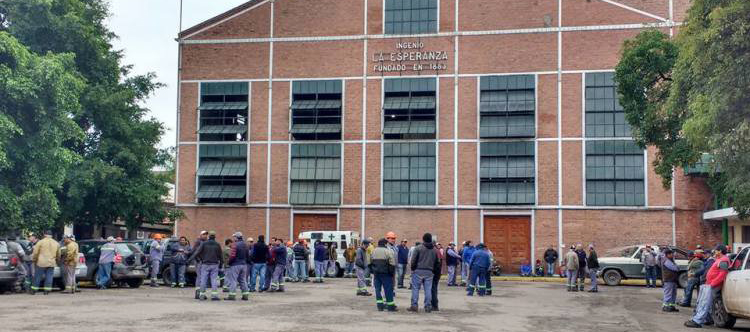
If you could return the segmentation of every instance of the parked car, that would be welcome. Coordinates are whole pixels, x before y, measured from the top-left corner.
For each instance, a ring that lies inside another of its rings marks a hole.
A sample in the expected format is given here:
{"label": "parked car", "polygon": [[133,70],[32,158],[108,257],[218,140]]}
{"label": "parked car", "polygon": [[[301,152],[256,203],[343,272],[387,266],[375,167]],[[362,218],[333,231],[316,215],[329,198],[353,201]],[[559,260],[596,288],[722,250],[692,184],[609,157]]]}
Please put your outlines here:
{"label": "parked car", "polygon": [[21,284],[20,284],[17,276],[16,265],[20,263],[16,257],[13,257],[9,254],[6,242],[0,240],[0,292],[10,291],[13,292],[21,292]]}
{"label": "parked car", "polygon": [[[165,247],[163,258],[158,277],[161,277],[165,285],[169,285],[172,283],[171,274],[171,266],[172,260],[175,254],[171,249],[172,246],[180,240],[176,238],[170,238],[165,240],[164,241]],[[192,262],[186,266],[185,277],[187,285],[196,285],[197,270],[195,262]],[[146,246],[150,249],[150,243]]]}
{"label": "parked car", "polygon": [[346,265],[346,261],[343,254],[347,247],[352,246],[356,248],[359,246],[360,237],[358,232],[346,231],[310,231],[308,232],[301,232],[298,237],[298,239],[303,239],[307,241],[310,251],[308,266],[311,270],[309,275],[314,275],[314,246],[316,241],[320,240],[323,244],[336,243],[337,245],[337,257],[336,266],[332,268],[328,266],[327,274],[336,276],[337,277],[342,277],[344,273],[344,268]]}
{"label": "parked car", "polygon": [[721,291],[714,299],[712,315],[716,327],[731,328],[735,325],[737,318],[750,319],[750,259],[748,259],[750,248],[745,248],[733,259],[730,270],[727,276]]}
{"label": "parked car", "polygon": [[[645,270],[641,262],[641,258],[645,245],[635,245],[615,248],[605,252],[604,256],[599,258],[600,267],[599,274],[607,285],[614,286],[619,285],[622,279],[645,279]],[[687,285],[687,265],[688,267],[687,251],[676,247],[668,246],[674,253],[675,261],[680,270],[678,280],[678,285],[683,288]],[[659,251],[660,246],[651,246],[655,252]],[[656,278],[660,278],[659,274]]]}
{"label": "parked car", "polygon": [[[121,286],[126,284],[132,288],[137,288],[141,286],[147,275],[145,268],[146,260],[145,256],[138,246],[128,243],[119,242],[115,244],[115,263],[112,270],[111,279],[110,283],[115,283]],[[100,248],[107,242],[103,240],[86,240],[78,242],[81,251],[85,257],[85,263],[87,267],[86,275],[79,280],[83,281],[88,281],[95,282],[99,264]]]}

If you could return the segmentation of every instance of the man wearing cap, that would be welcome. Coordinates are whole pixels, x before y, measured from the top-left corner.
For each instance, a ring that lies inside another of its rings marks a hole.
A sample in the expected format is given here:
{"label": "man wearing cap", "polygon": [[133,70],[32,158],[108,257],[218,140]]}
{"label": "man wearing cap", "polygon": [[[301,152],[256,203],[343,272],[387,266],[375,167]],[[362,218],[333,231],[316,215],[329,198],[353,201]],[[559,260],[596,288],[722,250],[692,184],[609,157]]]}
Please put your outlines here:
{"label": "man wearing cap", "polygon": [[66,235],[64,238],[65,257],[64,257],[61,271],[64,278],[65,290],[64,292],[72,294],[76,293],[76,288],[77,284],[76,279],[76,267],[78,262],[79,248],[73,235]]}
{"label": "man wearing cap", "polygon": [[354,275],[354,264],[356,257],[356,249],[355,247],[350,245],[347,248],[344,252],[344,257],[346,261],[345,278],[352,278]]}
{"label": "man wearing cap", "polygon": [[571,245],[568,252],[565,257],[565,265],[567,276],[567,291],[571,292],[577,292],[578,290],[576,285],[577,275],[579,268],[579,260],[578,255],[575,251],[575,246]]}
{"label": "man wearing cap", "polygon": [[35,276],[34,284],[32,287],[32,294],[41,288],[42,279],[44,279],[44,285],[43,290],[45,295],[48,295],[52,290],[52,284],[55,264],[60,258],[59,244],[53,239],[51,231],[45,231],[44,238],[35,245],[32,255],[32,259],[35,265]]}
{"label": "man wearing cap", "polygon": [[248,254],[249,252],[241,232],[235,232],[233,235],[233,242],[230,247],[230,253],[227,262],[228,267],[225,276],[225,280],[228,285],[229,293],[225,300],[235,301],[238,294],[238,284],[242,294],[242,301],[249,301],[249,291],[247,285],[247,274]]}
{"label": "man wearing cap", "polygon": [[470,240],[465,241],[463,246],[461,255],[463,264],[462,263],[461,275],[462,279],[461,286],[467,286],[467,280],[469,280],[470,267],[469,263],[474,253],[475,249]]}
{"label": "man wearing cap", "polygon": [[410,262],[412,273],[411,281],[412,287],[411,305],[408,311],[414,312],[418,312],[419,292],[422,287],[424,288],[424,311],[429,314],[432,310],[432,280],[439,261],[438,256],[434,249],[434,245],[432,241],[432,235],[426,232],[423,236],[423,244],[415,249]]}
{"label": "man wearing cap", "polygon": [[698,302],[695,313],[691,320],[685,321],[684,326],[692,328],[700,328],[704,324],[710,321],[710,311],[713,304],[713,298],[721,289],[729,271],[730,263],[729,259],[726,255],[728,251],[726,245],[720,244],[714,250],[714,255],[715,261],[706,274],[706,283],[700,287]]}
{"label": "man wearing cap", "polygon": [[678,304],[683,307],[690,307],[692,300],[692,294],[694,289],[699,287],[700,279],[700,275],[702,274],[703,266],[702,256],[703,252],[702,251],[698,253],[689,250],[688,255],[689,260],[687,271],[688,282],[684,290],[683,300]]}
{"label": "man wearing cap", "polygon": [[223,262],[222,249],[220,245],[216,240],[216,234],[213,230],[208,233],[208,240],[204,241],[195,251],[190,258],[188,262],[198,259],[202,262],[201,265],[199,285],[200,285],[199,296],[199,300],[207,300],[207,297],[205,293],[209,279],[210,279],[212,291],[211,296],[211,301],[219,301],[218,292],[219,283],[218,276],[219,267]]}
{"label": "man wearing cap", "polygon": [[656,255],[650,245],[646,245],[646,246],[641,257],[641,261],[644,267],[646,280],[646,288],[656,288]]}
{"label": "man wearing cap", "polygon": [[[200,299],[200,294],[199,289],[200,287],[199,280],[201,280],[201,262],[198,257],[196,260],[196,278],[195,287],[196,285],[195,294],[195,299]],[[199,236],[193,244],[192,253],[195,253],[200,246],[203,242],[207,241],[208,237],[208,231],[203,231],[199,232]]]}
{"label": "man wearing cap", "polygon": [[367,287],[365,280],[365,268],[370,265],[371,258],[367,253],[367,249],[370,244],[369,240],[366,239],[362,241],[361,246],[357,249],[356,253],[355,262],[355,266],[357,278],[357,296],[371,296],[372,294],[368,292]]}
{"label": "man wearing cap", "polygon": [[666,247],[663,252],[664,258],[661,266],[663,287],[663,306],[662,310],[666,312],[675,312],[680,311],[675,307],[676,299],[676,290],[679,273],[679,268],[674,260],[674,254],[672,250]]}
{"label": "man wearing cap", "polygon": [[408,264],[409,250],[408,246],[408,242],[405,238],[397,247],[397,270],[396,268],[397,276],[397,280],[398,288],[401,289],[405,288],[404,283],[404,278],[406,273],[406,269]]}
{"label": "man wearing cap", "polygon": [[484,244],[480,243],[476,248],[469,262],[470,269],[470,273],[468,281],[467,292],[467,296],[473,296],[475,289],[478,289],[478,295],[483,297],[486,293],[486,289],[488,270],[490,266],[490,257]]}
{"label": "man wearing cap", "polygon": [[150,287],[158,287],[157,282],[158,273],[160,272],[161,263],[163,258],[164,248],[162,241],[162,236],[159,234],[155,234],[151,243],[150,242],[149,259],[150,257],[151,280]]}
{"label": "man wearing cap", "polygon": [[98,265],[96,283],[99,289],[106,289],[110,281],[111,277],[111,271],[114,263],[115,253],[116,255],[115,239],[111,236],[107,238],[107,242],[100,249],[100,255]]}
{"label": "man wearing cap", "polygon": [[445,258],[448,272],[448,276],[447,285],[450,286],[458,286],[456,282],[456,268],[460,262],[461,258],[458,254],[455,249],[455,243],[450,242],[447,249]]}

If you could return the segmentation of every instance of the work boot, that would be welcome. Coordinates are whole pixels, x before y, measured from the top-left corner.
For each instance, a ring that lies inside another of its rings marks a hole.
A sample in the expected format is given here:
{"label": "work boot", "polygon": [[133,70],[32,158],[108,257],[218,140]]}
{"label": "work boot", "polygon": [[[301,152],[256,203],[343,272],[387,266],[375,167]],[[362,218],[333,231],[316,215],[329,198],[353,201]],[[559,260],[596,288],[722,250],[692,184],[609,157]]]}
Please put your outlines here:
{"label": "work boot", "polygon": [[371,287],[371,280],[367,279],[369,280],[364,281],[366,282],[366,286],[369,287]]}
{"label": "work boot", "polygon": [[200,299],[200,293],[199,289],[196,289],[195,292],[195,298],[196,300]]}
{"label": "work boot", "polygon": [[177,286],[180,288],[185,288],[185,284],[183,283],[181,283]]}
{"label": "work boot", "polygon": [[689,307],[687,308],[691,307],[691,305],[687,303],[679,303],[678,305],[682,307]]}
{"label": "work boot", "polygon": [[226,286],[224,289],[223,287],[223,292],[226,293],[230,292],[229,291],[229,290]]}
{"label": "work boot", "polygon": [[211,301],[221,301],[221,299],[217,296],[212,296],[211,299]]}
{"label": "work boot", "polygon": [[487,290],[486,293],[487,296],[491,296],[492,294],[492,290]]}
{"label": "work boot", "polygon": [[228,295],[226,298],[223,299],[226,301],[236,301],[236,296],[233,294]]}
{"label": "work boot", "polygon": [[204,294],[202,295],[200,295],[199,299],[200,301],[204,301],[208,300],[208,297]]}
{"label": "work boot", "polygon": [[397,312],[398,310],[396,306],[394,305],[388,305],[387,307],[387,311],[392,312]]}
{"label": "work boot", "polygon": [[424,310],[426,314],[427,313],[431,313],[432,311],[432,307],[430,306],[425,306]]}
{"label": "work boot", "polygon": [[378,311],[382,311],[381,312],[385,310],[385,307],[383,303],[377,303],[377,307]]}
{"label": "work boot", "polygon": [[172,288],[176,288],[177,286],[177,284],[175,283],[171,283],[170,287]]}
{"label": "work boot", "polygon": [[432,309],[432,311],[440,311],[438,306],[433,306]]}
{"label": "work boot", "polygon": [[583,285],[579,286],[579,291],[584,291],[585,289]]}
{"label": "work boot", "polygon": [[45,295],[49,295],[50,291],[46,290],[42,293]]}
{"label": "work boot", "polygon": [[305,279],[301,282],[305,283],[309,283],[311,281],[309,279]]}
{"label": "work boot", "polygon": [[243,294],[241,298],[242,301],[249,301],[249,295],[247,294]]}
{"label": "work boot", "polygon": [[408,311],[417,313],[418,311],[418,307],[416,306],[411,306],[406,310]]}
{"label": "work boot", "polygon": [[699,324],[695,322],[692,319],[687,321],[684,324],[684,326],[691,328],[701,328],[703,327]]}
{"label": "work boot", "polygon": [[158,287],[156,280],[152,279],[150,283],[150,287],[154,287],[154,288]]}
{"label": "work boot", "polygon": [[571,291],[574,292],[578,292],[578,288],[575,286],[573,286]]}
{"label": "work boot", "polygon": [[366,290],[362,292],[362,296],[371,296],[373,295]]}

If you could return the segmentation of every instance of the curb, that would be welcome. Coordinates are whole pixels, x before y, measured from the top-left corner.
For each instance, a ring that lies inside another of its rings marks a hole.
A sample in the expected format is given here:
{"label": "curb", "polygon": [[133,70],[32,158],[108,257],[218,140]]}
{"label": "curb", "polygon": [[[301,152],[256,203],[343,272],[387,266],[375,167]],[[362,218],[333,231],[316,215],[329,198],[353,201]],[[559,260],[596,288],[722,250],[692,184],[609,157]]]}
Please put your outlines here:
{"label": "curb", "polygon": [[[532,277],[510,276],[493,276],[491,281],[510,282],[533,282],[556,283],[563,284],[567,282],[567,278],[557,277]],[[620,285],[645,286],[646,284],[644,279],[629,279],[625,280],[621,280]],[[603,280],[603,279],[599,278],[597,284],[606,285]],[[657,286],[661,286],[661,281],[657,280]]]}

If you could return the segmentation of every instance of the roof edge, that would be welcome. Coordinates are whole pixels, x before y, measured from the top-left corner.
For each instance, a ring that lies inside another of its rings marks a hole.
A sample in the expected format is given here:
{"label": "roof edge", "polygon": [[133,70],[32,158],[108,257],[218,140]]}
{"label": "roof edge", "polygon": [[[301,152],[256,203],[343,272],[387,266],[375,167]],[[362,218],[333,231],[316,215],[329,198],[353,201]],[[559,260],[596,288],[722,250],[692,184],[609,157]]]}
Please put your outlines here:
{"label": "roof edge", "polygon": [[231,17],[232,16],[269,0],[250,0],[246,2],[228,10],[222,13],[186,29],[178,33],[178,38],[183,39],[189,36],[198,32],[203,29],[220,22]]}

